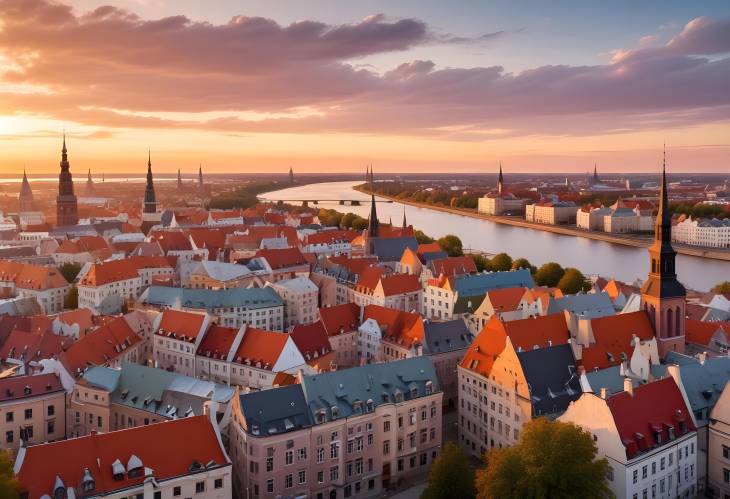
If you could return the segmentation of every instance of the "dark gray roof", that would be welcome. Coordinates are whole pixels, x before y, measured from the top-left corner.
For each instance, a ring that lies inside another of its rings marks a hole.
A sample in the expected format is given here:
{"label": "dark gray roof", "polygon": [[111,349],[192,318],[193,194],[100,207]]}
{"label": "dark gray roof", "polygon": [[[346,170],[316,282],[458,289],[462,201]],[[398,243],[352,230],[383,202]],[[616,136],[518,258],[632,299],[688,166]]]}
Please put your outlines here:
{"label": "dark gray roof", "polygon": [[462,319],[457,319],[444,322],[424,322],[424,340],[426,353],[431,354],[443,353],[466,348],[470,345],[474,338],[473,334],[471,333]]}
{"label": "dark gray roof", "polygon": [[256,309],[283,306],[283,301],[272,287],[256,288],[233,288],[217,290],[186,288],[176,288],[161,286],[150,286],[146,295],[145,303],[152,305],[170,307],[174,306],[189,309],[204,309],[208,311],[221,308],[239,307],[249,309]]}
{"label": "dark gray roof", "polygon": [[570,345],[566,344],[516,353],[520,362],[527,382],[529,386],[533,409],[533,417],[543,415],[556,416],[565,411],[571,401],[577,400],[581,395],[579,377],[576,373],[576,364]]}
{"label": "dark gray roof", "polygon": [[528,269],[519,269],[515,270],[498,272],[488,272],[476,274],[458,276],[454,278],[454,286],[460,297],[477,296],[482,296],[491,290],[498,289],[516,287],[525,287],[530,288],[534,287],[534,281]]}
{"label": "dark gray roof", "polygon": [[28,246],[10,246],[12,247],[0,248],[0,259],[5,259],[20,258],[37,256],[36,251],[32,248]]}
{"label": "dark gray roof", "polygon": [[421,259],[424,263],[428,264],[433,260],[448,258],[448,254],[442,250],[437,252],[428,252],[421,254]]}
{"label": "dark gray roof", "polygon": [[301,385],[297,384],[261,391],[248,393],[240,395],[241,410],[246,421],[247,431],[250,435],[265,436],[288,432],[312,426],[311,415],[307,405]]}
{"label": "dark gray roof", "polygon": [[606,292],[599,293],[568,295],[558,298],[551,298],[547,310],[547,314],[559,313],[566,310],[579,316],[592,319],[606,316],[615,315],[615,309],[612,301]]}
{"label": "dark gray roof", "polygon": [[668,364],[677,364],[679,367],[681,380],[692,410],[699,426],[706,425],[711,411],[721,394],[726,384],[730,379],[730,358],[726,356],[707,358],[702,362],[695,358],[670,351],[664,361]]}
{"label": "dark gray roof", "polygon": [[374,255],[377,256],[380,262],[391,262],[400,261],[401,258],[406,248],[409,248],[416,251],[418,247],[418,243],[414,236],[406,236],[408,237],[386,238],[379,238],[371,240]]}

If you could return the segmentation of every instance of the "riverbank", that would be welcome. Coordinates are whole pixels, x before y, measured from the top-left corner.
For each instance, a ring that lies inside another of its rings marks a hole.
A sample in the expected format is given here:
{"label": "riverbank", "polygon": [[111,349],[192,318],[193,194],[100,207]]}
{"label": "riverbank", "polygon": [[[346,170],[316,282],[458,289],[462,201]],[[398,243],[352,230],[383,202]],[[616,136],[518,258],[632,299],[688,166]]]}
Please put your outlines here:
{"label": "riverbank", "polygon": [[[651,236],[629,235],[621,235],[602,232],[588,231],[569,226],[551,225],[530,222],[518,217],[501,216],[481,214],[473,210],[434,205],[406,200],[382,194],[375,194],[379,197],[387,199],[406,205],[485,220],[501,224],[532,229],[569,236],[578,237],[638,248],[648,248],[652,242]],[[675,243],[673,245],[678,254],[724,261],[730,261],[730,251],[716,248],[707,248]],[[357,186],[353,189],[365,194],[370,194],[370,192]]]}

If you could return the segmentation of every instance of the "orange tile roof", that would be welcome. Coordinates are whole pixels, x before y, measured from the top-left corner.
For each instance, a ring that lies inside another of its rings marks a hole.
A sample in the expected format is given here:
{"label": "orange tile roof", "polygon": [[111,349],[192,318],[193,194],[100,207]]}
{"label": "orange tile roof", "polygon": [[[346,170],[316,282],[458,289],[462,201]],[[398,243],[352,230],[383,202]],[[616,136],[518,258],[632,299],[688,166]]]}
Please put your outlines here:
{"label": "orange tile roof", "polygon": [[687,319],[685,321],[685,327],[686,341],[690,343],[694,343],[699,345],[710,346],[710,342],[714,334],[720,329],[726,336],[730,336],[730,324],[717,322],[704,322],[699,320]]}
{"label": "orange tile roof", "polygon": [[96,433],[86,436],[27,447],[18,476],[22,489],[33,499],[52,494],[56,477],[60,477],[66,486],[79,488],[86,468],[90,471],[95,481],[94,495],[107,495],[115,491],[122,492],[127,489],[141,486],[145,478],[143,472],[139,477],[130,478],[125,474],[123,480],[115,480],[112,471],[112,464],[118,459],[126,468],[131,455],[137,456],[143,466],[154,470],[154,477],[160,481],[190,475],[190,466],[195,462],[205,467],[209,462],[221,466],[230,465],[208,416],[195,416],[105,433]]}
{"label": "orange tile roof", "polygon": [[93,316],[91,310],[86,308],[81,308],[62,312],[57,316],[60,322],[70,325],[79,324],[79,331],[85,331],[93,326]]}
{"label": "orange tile roof", "polygon": [[290,334],[292,339],[299,350],[308,362],[317,360],[332,351],[327,332],[322,321],[318,321],[311,324],[301,324],[294,327]]}
{"label": "orange tile roof", "polygon": [[271,370],[280,356],[290,335],[286,333],[272,332],[250,327],[245,330],[244,337],[234,356],[234,361],[239,364],[250,365],[254,367],[260,362],[260,369]]}
{"label": "orange tile roof", "polygon": [[363,269],[358,279],[356,286],[356,290],[371,294],[377,286],[383,276],[388,271],[384,267],[370,266]]}
{"label": "orange tile roof", "polygon": [[515,349],[531,350],[536,346],[543,348],[551,345],[555,346],[557,345],[566,344],[570,336],[564,314],[552,314],[549,315],[512,321],[503,322],[494,316],[485,326],[485,328],[492,327],[503,328],[505,332],[510,339]]}
{"label": "orange tile roof", "polygon": [[215,359],[225,359],[231,348],[239,330],[236,328],[227,327],[216,325],[212,325],[207,331],[197,350],[197,355],[203,356]]}
{"label": "orange tile roof", "polygon": [[492,290],[487,292],[484,299],[489,301],[496,312],[515,311],[518,307],[527,290],[525,287],[515,287],[513,288],[505,288]]}
{"label": "orange tile roof", "polygon": [[124,280],[133,279],[139,276],[139,270],[149,268],[169,268],[172,273],[171,261],[161,256],[135,256],[119,260],[114,260],[93,264],[87,274],[81,279],[80,284],[87,286],[98,286],[118,281]]}
{"label": "orange tile roof", "polygon": [[22,399],[28,397],[35,397],[46,394],[64,392],[65,391],[56,374],[42,374],[36,375],[13,376],[0,379],[0,402],[4,402]]}
{"label": "orange tile roof", "polygon": [[421,286],[420,282],[416,276],[411,274],[392,274],[390,275],[381,277],[380,282],[383,288],[385,297],[421,291]]}
{"label": "orange tile roof", "polygon": [[106,365],[122,355],[128,349],[133,347],[143,340],[134,332],[123,317],[118,317],[113,320],[82,337],[69,347],[59,358],[69,372],[73,374],[83,372],[87,367],[97,365]]}
{"label": "orange tile roof", "polygon": [[359,325],[360,307],[353,303],[347,303],[330,307],[324,307],[319,309],[320,317],[326,331],[329,336],[334,336],[340,334],[340,331],[345,332],[355,331]]}
{"label": "orange tile roof", "polygon": [[170,336],[174,338],[191,342],[195,341],[201,329],[206,318],[206,314],[169,309],[162,311],[162,318],[158,329],[155,334],[166,336]]}
{"label": "orange tile roof", "polygon": [[14,330],[10,334],[0,349],[0,359],[7,359],[9,358],[18,359],[22,358],[26,362],[52,358],[62,352],[64,347],[71,343],[71,338],[56,335],[50,331],[45,332],[40,334],[27,332],[19,330]]}
{"label": "orange tile roof", "polygon": [[369,319],[373,319],[377,322],[383,333],[383,339],[408,347],[419,343],[423,343],[425,331],[421,314],[406,312],[376,305],[367,305],[363,311],[363,322]]}
{"label": "orange tile roof", "polygon": [[419,244],[416,252],[420,255],[427,253],[443,252],[443,248],[436,242],[431,243]]}
{"label": "orange tile roof", "polygon": [[460,365],[465,368],[485,377],[489,376],[496,357],[505,349],[507,335],[503,327],[497,327],[488,323],[480,332],[466,351]]}
{"label": "orange tile roof", "polygon": [[151,240],[157,242],[166,254],[171,251],[188,251],[192,250],[192,246],[189,237],[184,233],[180,231],[155,231],[150,234]]}
{"label": "orange tile roof", "polygon": [[354,258],[343,255],[338,256],[333,256],[328,258],[328,262],[345,268],[353,274],[361,274],[368,267],[377,263],[377,258],[373,257]]}
{"label": "orange tile roof", "polygon": [[309,265],[307,261],[304,257],[299,248],[293,247],[292,248],[272,249],[263,249],[256,252],[255,256],[265,258],[268,263],[273,270],[274,270],[305,265]]}
{"label": "orange tile roof", "polygon": [[629,359],[633,351],[631,344],[634,334],[641,340],[648,340],[654,337],[654,330],[645,311],[638,311],[629,313],[603,317],[590,320],[595,343],[582,349],[582,358],[580,362],[587,371],[597,368],[602,369],[620,364],[622,360],[621,353],[625,354]]}
{"label": "orange tile roof", "polygon": [[276,374],[272,383],[272,386],[277,387],[293,385],[298,383],[298,378],[295,376],[288,373],[282,371],[277,373]]}
{"label": "orange tile roof", "polygon": [[13,281],[18,288],[39,291],[64,287],[69,285],[61,273],[54,267],[47,267],[8,261],[0,261],[0,281]]}
{"label": "orange tile roof", "polygon": [[631,286],[624,283],[620,281],[615,280],[611,280],[603,287],[603,291],[607,293],[612,300],[615,300],[621,292],[627,298],[633,293],[641,292],[638,287]]}
{"label": "orange tile roof", "polygon": [[477,272],[476,264],[472,256],[466,255],[458,257],[451,257],[440,259],[433,259],[430,263],[434,270],[434,275],[443,275],[447,277],[463,274],[468,274]]}

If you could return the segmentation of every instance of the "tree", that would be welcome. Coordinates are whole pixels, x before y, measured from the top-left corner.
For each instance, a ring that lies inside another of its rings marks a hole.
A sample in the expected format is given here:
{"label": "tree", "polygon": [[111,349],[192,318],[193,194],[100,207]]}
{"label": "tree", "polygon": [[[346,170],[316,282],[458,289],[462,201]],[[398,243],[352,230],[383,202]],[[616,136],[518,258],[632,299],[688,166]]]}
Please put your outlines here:
{"label": "tree", "polygon": [[17,499],[20,497],[20,485],[13,472],[13,461],[9,450],[0,450],[0,498]]}
{"label": "tree", "polygon": [[462,242],[459,237],[450,234],[438,239],[438,243],[448,256],[454,257],[463,255],[463,247]]}
{"label": "tree", "polygon": [[357,231],[361,231],[367,228],[369,223],[368,220],[358,216],[353,221],[351,227],[352,229]]}
{"label": "tree", "polygon": [[414,232],[414,236],[419,244],[429,244],[434,242],[435,240],[420,230],[415,230]]}
{"label": "tree", "polygon": [[357,215],[351,212],[348,212],[342,217],[341,222],[341,226],[347,228],[351,228],[353,223],[358,217]]}
{"label": "tree", "polygon": [[540,267],[535,274],[534,278],[538,285],[553,287],[557,286],[565,271],[558,263],[553,262],[549,262]]}
{"label": "tree", "polygon": [[491,270],[496,271],[509,271],[512,267],[513,261],[511,257],[506,253],[499,253],[490,260],[490,264]]}
{"label": "tree", "polygon": [[518,258],[512,262],[512,267],[511,265],[512,270],[515,270],[524,268],[529,270],[534,275],[537,271],[537,267],[533,265],[525,258]]}
{"label": "tree", "polygon": [[66,281],[70,283],[74,281],[81,270],[81,265],[77,263],[65,263],[58,267],[59,272],[62,274]]}
{"label": "tree", "polygon": [[490,260],[483,255],[479,254],[474,254],[473,257],[476,267],[479,272],[486,271],[492,271]]}
{"label": "tree", "polygon": [[598,498],[613,497],[607,482],[608,463],[605,458],[597,459],[597,448],[590,433],[572,424],[540,418],[525,423],[518,444],[512,447],[490,449],[485,456],[486,468],[477,472],[476,486],[478,499],[557,498]]}
{"label": "tree", "polygon": [[433,463],[429,473],[427,487],[421,494],[420,499],[473,499],[475,495],[475,477],[466,454],[454,442],[447,442],[443,447],[438,457]]}
{"label": "tree", "polygon": [[582,273],[577,268],[567,268],[561,279],[559,281],[557,285],[564,294],[573,294],[590,289],[590,284]]}
{"label": "tree", "polygon": [[64,304],[65,308],[69,310],[73,310],[78,308],[78,298],[79,294],[77,286],[72,286],[69,291],[65,299],[65,303]]}
{"label": "tree", "polygon": [[730,293],[730,281],[726,281],[719,283],[713,287],[711,291],[715,293],[725,294]]}

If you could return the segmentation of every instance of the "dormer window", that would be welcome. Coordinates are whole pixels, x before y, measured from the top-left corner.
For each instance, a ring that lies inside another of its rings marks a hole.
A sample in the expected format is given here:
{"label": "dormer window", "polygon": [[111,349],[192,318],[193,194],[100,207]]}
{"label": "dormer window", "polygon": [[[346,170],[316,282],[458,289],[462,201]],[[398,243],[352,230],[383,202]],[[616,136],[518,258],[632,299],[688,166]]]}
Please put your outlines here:
{"label": "dormer window", "polygon": [[372,412],[374,409],[374,402],[372,399],[368,399],[366,403],[366,408],[367,412]]}
{"label": "dormer window", "polygon": [[317,419],[317,424],[321,424],[326,422],[326,414],[324,410],[321,410],[317,412],[316,420]]}
{"label": "dormer window", "polygon": [[432,381],[428,380],[425,385],[425,391],[426,395],[429,395],[433,393],[433,385]]}
{"label": "dormer window", "polygon": [[416,398],[418,395],[418,388],[416,387],[412,387],[410,390],[410,397],[412,398]]}
{"label": "dormer window", "polygon": [[339,407],[336,406],[332,406],[331,409],[332,418],[335,419],[339,417]]}
{"label": "dormer window", "polygon": [[355,400],[352,405],[354,413],[355,412],[361,412],[362,410],[362,402],[358,400]]}
{"label": "dormer window", "polygon": [[396,403],[401,403],[403,400],[403,394],[400,390],[396,390],[395,395],[395,399]]}
{"label": "dormer window", "polygon": [[140,477],[144,475],[144,468],[141,460],[134,454],[130,456],[127,466],[128,474],[128,478],[135,478]]}
{"label": "dormer window", "polygon": [[112,471],[113,477],[115,481],[119,481],[123,480],[126,472],[125,466],[121,463],[119,459],[116,459],[112,464]]}
{"label": "dormer window", "polygon": [[82,482],[82,488],[85,493],[92,492],[95,488],[95,482],[88,467],[84,471]]}
{"label": "dormer window", "polygon": [[60,476],[56,474],[56,478],[54,484],[53,495],[54,499],[66,499],[66,488],[64,483]]}

